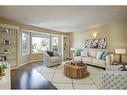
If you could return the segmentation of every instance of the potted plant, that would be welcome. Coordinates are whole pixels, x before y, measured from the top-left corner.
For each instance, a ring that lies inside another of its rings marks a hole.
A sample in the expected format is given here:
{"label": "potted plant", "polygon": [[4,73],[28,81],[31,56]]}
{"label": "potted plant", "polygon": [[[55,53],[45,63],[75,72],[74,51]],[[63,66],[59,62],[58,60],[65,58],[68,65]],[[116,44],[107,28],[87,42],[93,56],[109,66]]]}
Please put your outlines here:
{"label": "potted plant", "polygon": [[7,64],[6,63],[2,63],[0,66],[0,76],[1,76],[5,75],[5,72],[7,68]]}

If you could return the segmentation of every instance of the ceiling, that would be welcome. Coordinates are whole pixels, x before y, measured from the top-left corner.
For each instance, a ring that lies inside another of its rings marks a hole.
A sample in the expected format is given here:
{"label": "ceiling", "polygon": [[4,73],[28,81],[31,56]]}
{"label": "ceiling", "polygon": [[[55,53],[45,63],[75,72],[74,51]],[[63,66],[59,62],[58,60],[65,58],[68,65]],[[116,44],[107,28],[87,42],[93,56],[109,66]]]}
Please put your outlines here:
{"label": "ceiling", "polygon": [[118,6],[0,6],[0,16],[3,17],[16,21],[21,23],[35,26],[45,28],[62,32],[73,32],[80,31],[84,29],[89,27],[101,25],[101,24],[105,24],[123,19],[127,18],[127,7],[123,6],[122,7]]}

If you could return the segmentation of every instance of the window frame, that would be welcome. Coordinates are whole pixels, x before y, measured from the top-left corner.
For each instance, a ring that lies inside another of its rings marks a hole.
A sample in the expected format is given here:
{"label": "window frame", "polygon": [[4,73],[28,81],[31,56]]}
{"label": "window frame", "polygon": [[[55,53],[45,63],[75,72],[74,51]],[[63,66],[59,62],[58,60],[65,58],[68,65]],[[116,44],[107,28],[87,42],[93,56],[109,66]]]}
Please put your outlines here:
{"label": "window frame", "polygon": [[60,50],[60,36],[58,35],[50,35],[50,50],[53,50],[52,37],[58,37],[58,53]]}
{"label": "window frame", "polygon": [[[22,55],[26,55],[30,54],[30,32],[26,31],[27,30],[22,30],[21,34],[22,32],[21,37],[21,53]],[[25,52],[23,52],[23,33],[27,34],[28,36],[28,44],[27,42],[28,50]]]}
{"label": "window frame", "polygon": [[41,37],[45,38],[49,38],[49,50],[51,46],[50,41],[51,43],[50,34],[43,33],[37,32],[36,33],[32,32],[31,35],[31,53],[34,54],[38,54],[43,52],[33,52],[32,49],[33,41],[32,37],[36,37],[38,36],[33,36],[33,34],[39,34],[43,35],[41,36],[39,35],[38,38],[40,36],[40,39]]}

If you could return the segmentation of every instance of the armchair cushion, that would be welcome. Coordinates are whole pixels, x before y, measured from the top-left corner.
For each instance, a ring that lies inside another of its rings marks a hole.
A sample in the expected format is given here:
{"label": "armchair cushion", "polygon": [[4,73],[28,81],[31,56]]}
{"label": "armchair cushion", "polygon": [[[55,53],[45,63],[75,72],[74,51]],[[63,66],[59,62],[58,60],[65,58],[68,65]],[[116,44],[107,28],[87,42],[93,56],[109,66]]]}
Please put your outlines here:
{"label": "armchair cushion", "polygon": [[54,51],[53,54],[55,56],[59,56],[60,58],[60,54],[56,51]]}
{"label": "armchair cushion", "polygon": [[61,61],[61,57],[54,56],[50,58],[50,61],[53,62]]}

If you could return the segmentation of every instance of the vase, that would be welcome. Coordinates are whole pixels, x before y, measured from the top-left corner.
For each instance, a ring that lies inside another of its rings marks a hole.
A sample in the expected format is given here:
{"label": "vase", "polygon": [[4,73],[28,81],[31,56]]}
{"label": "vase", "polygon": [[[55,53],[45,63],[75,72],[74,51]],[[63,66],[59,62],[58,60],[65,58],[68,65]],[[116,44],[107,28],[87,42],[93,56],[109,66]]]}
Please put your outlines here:
{"label": "vase", "polygon": [[4,69],[0,67],[0,76],[4,76],[5,74],[5,69]]}

